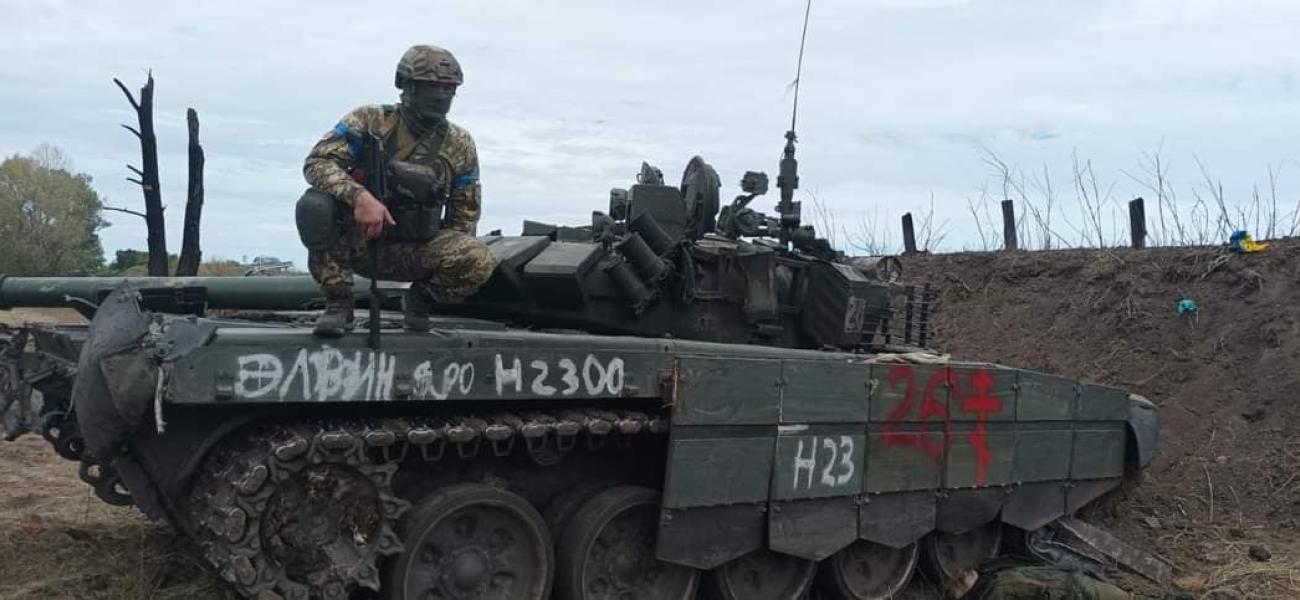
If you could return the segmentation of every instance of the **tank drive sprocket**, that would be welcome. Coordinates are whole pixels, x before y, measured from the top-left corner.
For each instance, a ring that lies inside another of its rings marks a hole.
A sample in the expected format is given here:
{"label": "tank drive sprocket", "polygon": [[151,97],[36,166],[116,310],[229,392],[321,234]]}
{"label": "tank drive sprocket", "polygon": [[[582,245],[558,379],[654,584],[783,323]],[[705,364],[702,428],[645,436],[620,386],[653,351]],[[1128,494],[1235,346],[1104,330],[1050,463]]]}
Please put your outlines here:
{"label": "tank drive sprocket", "polygon": [[403,551],[393,526],[410,505],[393,493],[391,483],[398,466],[368,451],[365,427],[357,425],[322,423],[270,427],[253,434],[228,438],[210,459],[191,493],[190,513],[198,543],[222,577],[250,598],[293,600],[344,600],[356,588],[379,589],[379,559]]}

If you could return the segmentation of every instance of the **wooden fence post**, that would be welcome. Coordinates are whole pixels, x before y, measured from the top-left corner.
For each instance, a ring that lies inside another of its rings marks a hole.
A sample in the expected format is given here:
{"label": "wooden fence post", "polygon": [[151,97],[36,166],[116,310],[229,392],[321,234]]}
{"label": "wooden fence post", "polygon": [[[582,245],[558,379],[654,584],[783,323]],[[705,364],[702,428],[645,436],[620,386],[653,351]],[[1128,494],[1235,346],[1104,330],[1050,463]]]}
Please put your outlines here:
{"label": "wooden fence post", "polygon": [[1147,234],[1145,223],[1145,217],[1144,202],[1143,198],[1139,197],[1129,202],[1129,208],[1131,239],[1132,247],[1136,249],[1144,248]]}
{"label": "wooden fence post", "polygon": [[905,254],[910,254],[917,253],[913,221],[912,214],[909,212],[903,215],[902,220],[903,235],[905,248],[904,251]]}
{"label": "wooden fence post", "polygon": [[1004,250],[1018,250],[1018,242],[1014,207],[1012,199],[1006,199],[1001,202],[1004,232]]}

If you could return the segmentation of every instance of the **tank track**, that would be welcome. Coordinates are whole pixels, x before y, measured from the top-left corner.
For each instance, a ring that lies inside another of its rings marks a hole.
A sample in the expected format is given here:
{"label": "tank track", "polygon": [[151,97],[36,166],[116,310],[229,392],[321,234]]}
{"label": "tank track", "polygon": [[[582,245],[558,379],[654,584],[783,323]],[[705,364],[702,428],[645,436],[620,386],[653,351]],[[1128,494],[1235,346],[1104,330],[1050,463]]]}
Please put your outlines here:
{"label": "tank track", "polygon": [[380,590],[380,559],[404,551],[395,529],[398,521],[411,505],[392,490],[399,464],[411,457],[426,461],[470,459],[485,451],[505,457],[522,444],[534,461],[545,466],[584,439],[594,450],[617,436],[664,435],[670,426],[665,418],[632,411],[580,408],[564,410],[497,413],[483,418],[469,415],[430,419],[349,419],[288,422],[230,435],[208,456],[189,496],[187,517],[201,550],[223,579],[249,598],[260,600],[347,600],[354,589]]}

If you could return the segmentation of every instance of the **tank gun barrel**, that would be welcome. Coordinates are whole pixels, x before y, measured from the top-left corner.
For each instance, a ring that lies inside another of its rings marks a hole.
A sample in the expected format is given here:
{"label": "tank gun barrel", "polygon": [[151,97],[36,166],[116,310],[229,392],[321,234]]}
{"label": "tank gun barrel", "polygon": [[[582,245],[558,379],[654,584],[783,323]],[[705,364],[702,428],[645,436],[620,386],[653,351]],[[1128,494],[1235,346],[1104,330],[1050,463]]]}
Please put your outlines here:
{"label": "tank gun barrel", "polygon": [[[308,307],[322,298],[318,284],[309,276],[207,277],[16,277],[0,275],[0,309],[23,307],[69,307],[79,299],[95,305],[104,294],[126,281],[141,290],[189,289],[202,288],[204,301],[208,308],[222,309],[275,310],[296,310]],[[354,297],[363,298],[370,281],[358,277],[354,284]]]}

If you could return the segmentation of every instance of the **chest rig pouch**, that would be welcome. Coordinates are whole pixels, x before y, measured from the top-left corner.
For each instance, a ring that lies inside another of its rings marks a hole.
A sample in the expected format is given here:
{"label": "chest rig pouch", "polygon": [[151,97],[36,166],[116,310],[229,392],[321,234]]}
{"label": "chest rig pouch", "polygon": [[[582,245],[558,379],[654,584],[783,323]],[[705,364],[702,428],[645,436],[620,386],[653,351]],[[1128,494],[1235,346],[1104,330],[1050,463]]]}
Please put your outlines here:
{"label": "chest rig pouch", "polygon": [[[449,166],[442,164],[439,153],[447,132],[445,128],[441,128],[416,143],[408,144],[397,152],[388,162],[389,196],[386,201],[386,205],[396,224],[386,229],[384,240],[397,242],[423,242],[432,239],[443,227]],[[386,146],[393,147],[399,136],[394,131],[385,142]],[[413,155],[422,150],[419,160],[410,160]],[[400,130],[404,125],[398,124]]]}
{"label": "chest rig pouch", "polygon": [[388,163],[390,192],[387,204],[388,210],[397,224],[386,229],[385,239],[390,241],[411,242],[427,241],[435,236],[442,226],[444,208],[446,203],[444,177],[439,169],[428,165],[394,159]]}

